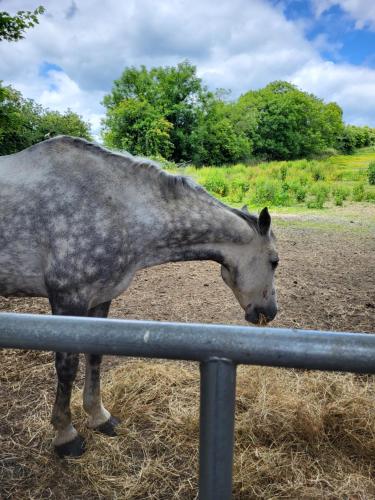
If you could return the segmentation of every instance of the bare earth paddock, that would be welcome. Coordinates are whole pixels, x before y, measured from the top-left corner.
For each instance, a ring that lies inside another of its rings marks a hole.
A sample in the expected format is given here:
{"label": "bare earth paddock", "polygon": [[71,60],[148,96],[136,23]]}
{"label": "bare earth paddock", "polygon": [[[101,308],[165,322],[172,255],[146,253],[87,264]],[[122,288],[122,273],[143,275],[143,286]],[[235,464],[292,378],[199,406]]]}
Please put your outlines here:
{"label": "bare earth paddock", "polygon": [[[186,363],[107,358],[104,364],[103,396],[107,407],[122,420],[119,438],[107,438],[85,429],[85,418],[81,405],[82,369],[78,378],[73,399],[73,414],[77,427],[87,438],[88,451],[80,460],[60,461],[52,452],[52,430],[49,421],[54,394],[55,380],[52,354],[6,350],[0,352],[0,499],[55,498],[194,499],[197,487],[197,475],[199,376],[197,366]],[[375,499],[375,379],[371,376],[252,367],[241,367],[238,374],[236,418],[236,443],[234,477],[234,498],[324,498]],[[280,312],[273,326],[371,332],[375,333],[375,208],[365,207],[372,220],[371,224],[361,212],[332,222],[324,218],[282,217],[275,222],[281,261],[277,277]],[[241,310],[219,276],[219,266],[209,262],[163,265],[139,273],[129,291],[113,302],[110,317],[172,321],[245,324]],[[0,299],[0,311],[48,313],[48,302],[42,299]]]}

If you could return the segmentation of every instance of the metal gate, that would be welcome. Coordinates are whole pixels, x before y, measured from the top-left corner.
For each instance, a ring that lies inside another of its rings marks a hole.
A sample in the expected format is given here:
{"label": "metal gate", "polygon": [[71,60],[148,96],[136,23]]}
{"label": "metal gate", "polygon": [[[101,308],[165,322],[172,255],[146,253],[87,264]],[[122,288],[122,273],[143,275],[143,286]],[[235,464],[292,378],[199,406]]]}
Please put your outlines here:
{"label": "metal gate", "polygon": [[375,374],[375,335],[367,334],[221,325],[140,321],[3,313],[0,316],[0,347],[143,357],[195,361],[200,363],[201,382],[200,389],[200,442],[199,465],[199,499],[204,500],[226,500],[231,498],[234,433],[236,370],[237,364],[246,364]]}

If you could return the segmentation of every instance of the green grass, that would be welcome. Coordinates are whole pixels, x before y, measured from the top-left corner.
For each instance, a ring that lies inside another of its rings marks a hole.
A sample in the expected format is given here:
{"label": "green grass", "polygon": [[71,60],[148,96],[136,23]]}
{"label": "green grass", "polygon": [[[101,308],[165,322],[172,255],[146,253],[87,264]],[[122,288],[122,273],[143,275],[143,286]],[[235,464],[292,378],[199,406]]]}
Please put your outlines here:
{"label": "green grass", "polygon": [[363,149],[352,155],[341,155],[333,156],[323,160],[302,160],[262,163],[252,166],[241,164],[225,167],[217,167],[211,166],[198,168],[191,166],[183,169],[183,173],[190,176],[203,186],[212,194],[227,203],[236,206],[245,204],[253,208],[258,208],[266,205],[270,207],[298,207],[311,210],[320,210],[328,206],[342,207],[351,202],[360,202],[375,203],[375,186],[369,183],[368,165],[375,160],[375,147]]}

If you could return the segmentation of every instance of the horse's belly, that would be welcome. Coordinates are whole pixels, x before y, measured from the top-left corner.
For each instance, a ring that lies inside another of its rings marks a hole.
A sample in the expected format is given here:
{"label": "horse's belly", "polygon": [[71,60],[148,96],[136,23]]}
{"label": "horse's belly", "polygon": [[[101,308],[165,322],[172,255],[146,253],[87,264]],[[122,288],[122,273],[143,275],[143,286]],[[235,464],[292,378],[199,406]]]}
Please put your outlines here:
{"label": "horse's belly", "polygon": [[43,277],[42,276],[36,275],[14,275],[7,272],[2,272],[0,269],[0,295],[7,297],[12,296],[20,297],[25,296],[33,296],[46,297],[47,293]]}

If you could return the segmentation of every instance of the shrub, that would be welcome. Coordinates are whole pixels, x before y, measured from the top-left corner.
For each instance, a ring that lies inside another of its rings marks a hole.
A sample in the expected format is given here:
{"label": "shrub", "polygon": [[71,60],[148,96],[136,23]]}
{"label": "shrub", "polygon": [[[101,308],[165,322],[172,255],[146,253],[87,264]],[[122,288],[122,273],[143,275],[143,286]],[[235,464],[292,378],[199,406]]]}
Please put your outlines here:
{"label": "shrub", "polygon": [[375,185],[375,161],[371,161],[369,164],[368,169],[368,181],[370,185]]}
{"label": "shrub", "polygon": [[289,182],[289,188],[290,192],[295,196],[296,201],[300,203],[305,201],[307,190],[304,184],[301,183],[301,179],[297,180],[294,180]]}
{"label": "shrub", "polygon": [[274,204],[277,187],[278,183],[276,181],[272,181],[268,180],[258,179],[255,185],[254,202],[257,204]]}
{"label": "shrub", "polygon": [[324,180],[325,179],[325,175],[322,168],[318,166],[313,166],[311,169],[311,171],[312,177],[315,182]]}
{"label": "shrub", "polygon": [[324,207],[324,203],[327,201],[329,193],[329,189],[326,185],[322,184],[321,184],[314,186],[311,191],[311,193],[313,197],[307,201],[307,206],[309,208],[321,209]]}
{"label": "shrub", "polygon": [[374,203],[375,201],[375,191],[366,191],[364,197],[365,201],[371,202]]}
{"label": "shrub", "polygon": [[163,169],[168,170],[176,170],[180,166],[175,163],[175,162],[167,160],[163,156],[159,155],[152,155],[148,158],[160,165]]}
{"label": "shrub", "polygon": [[288,168],[286,164],[283,164],[280,169],[280,179],[283,181],[285,181],[287,176],[288,170]]}
{"label": "shrub", "polygon": [[220,196],[226,196],[228,193],[228,182],[224,174],[216,170],[212,169],[208,174],[202,181],[203,186],[209,191]]}
{"label": "shrub", "polygon": [[280,206],[289,206],[291,202],[290,196],[288,190],[288,184],[284,183],[283,184],[277,181],[259,178],[255,185],[255,191],[252,197],[252,202],[258,205],[266,204]]}
{"label": "shrub", "polygon": [[336,193],[334,196],[335,204],[337,206],[342,206],[343,204],[344,199],[343,198],[341,194],[340,193]]}
{"label": "shrub", "polygon": [[305,174],[303,174],[298,176],[299,183],[303,186],[307,186],[309,184],[310,180],[310,178]]}
{"label": "shrub", "polygon": [[353,188],[352,195],[352,197],[353,201],[360,202],[364,200],[365,194],[364,184],[359,184]]}
{"label": "shrub", "polygon": [[230,201],[236,203],[242,202],[244,194],[249,190],[250,184],[248,180],[243,178],[235,177],[237,178],[232,179],[230,183],[228,196]]}
{"label": "shrub", "polygon": [[348,188],[341,186],[336,186],[332,189],[332,193],[335,198],[340,198],[344,201],[348,198],[350,194],[350,190]]}

